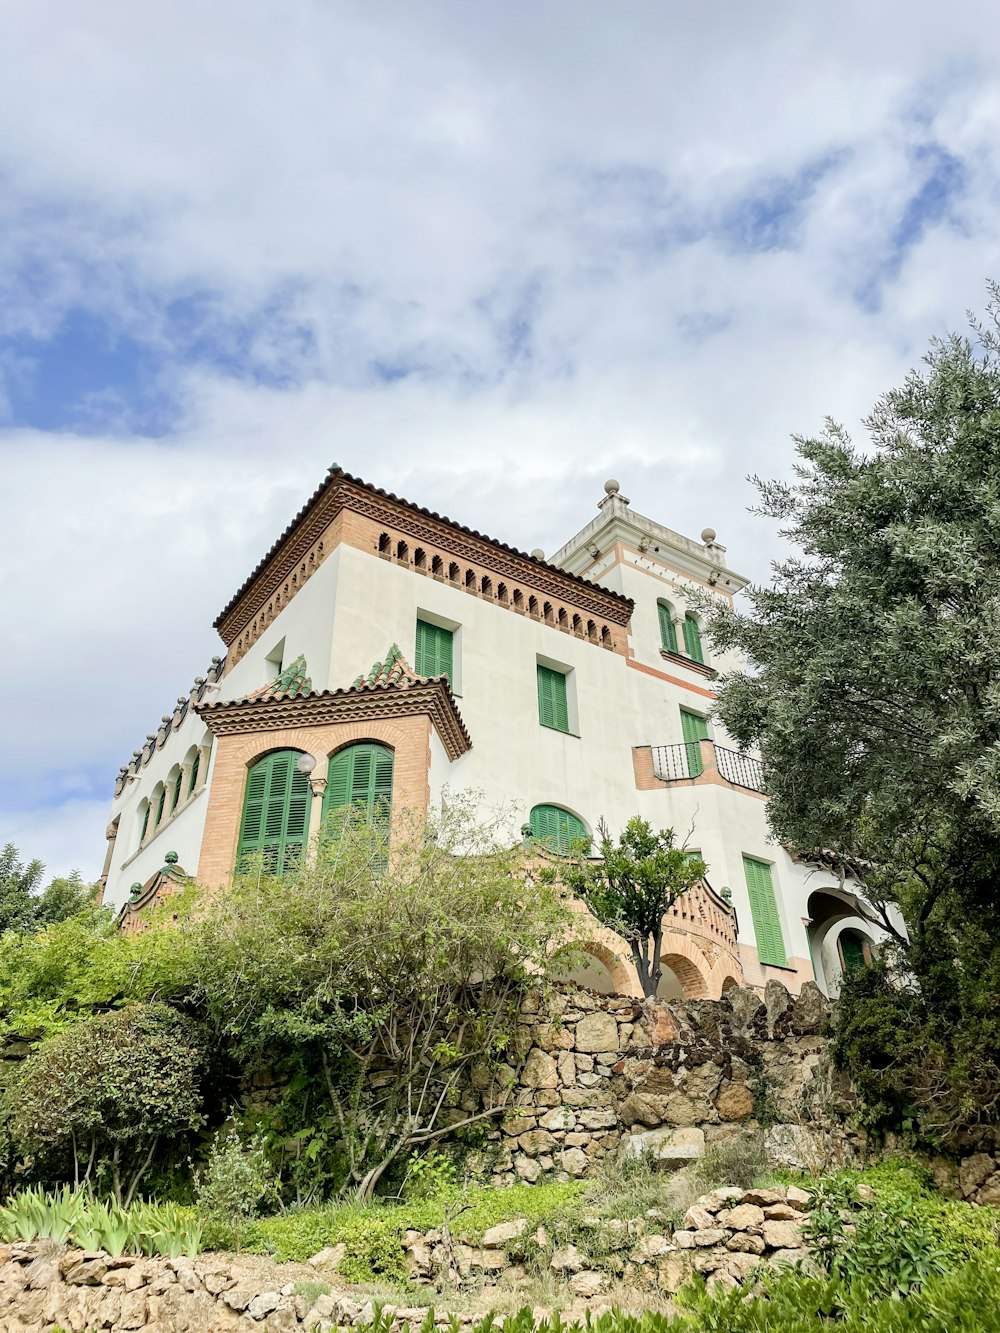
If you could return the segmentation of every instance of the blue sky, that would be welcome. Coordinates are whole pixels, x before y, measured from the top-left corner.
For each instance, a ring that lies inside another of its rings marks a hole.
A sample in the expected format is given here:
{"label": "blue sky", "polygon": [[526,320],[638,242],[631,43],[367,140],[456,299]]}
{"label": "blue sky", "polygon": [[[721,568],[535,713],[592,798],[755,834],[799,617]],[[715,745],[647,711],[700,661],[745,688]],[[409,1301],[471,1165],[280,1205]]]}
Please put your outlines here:
{"label": "blue sky", "polygon": [[689,533],[716,527],[735,567],[764,579],[777,538],[748,514],[748,473],[787,473],[792,432],[810,433],[831,413],[863,439],[862,421],[877,394],[900,379],[934,334],[960,327],[1000,268],[995,220],[1000,182],[1000,44],[993,5],[976,0],[947,15],[925,1],[828,7],[638,0],[611,7],[592,0],[476,7],[459,0],[367,5],[340,0],[176,2],[156,10],[115,0],[40,0],[8,10],[0,59],[0,514],[6,538],[0,558],[7,638],[0,660],[0,833],[60,871],[98,873],[112,776],[219,649],[211,620],[332,462],[510,542],[552,551],[591,516],[606,476],[617,475],[635,507]]}

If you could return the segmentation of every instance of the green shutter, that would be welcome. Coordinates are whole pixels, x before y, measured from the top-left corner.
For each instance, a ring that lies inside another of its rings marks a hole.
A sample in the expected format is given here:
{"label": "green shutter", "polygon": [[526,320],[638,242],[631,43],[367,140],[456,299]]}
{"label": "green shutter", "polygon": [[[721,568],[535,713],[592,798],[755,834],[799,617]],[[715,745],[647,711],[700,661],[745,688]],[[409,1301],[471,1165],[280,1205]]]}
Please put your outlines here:
{"label": "green shutter", "polygon": [[181,796],[182,780],[183,774],[179,769],[175,781],[172,797],[171,812],[176,811],[180,803]]}
{"label": "green shutter", "polygon": [[700,741],[709,739],[709,733],[707,719],[681,708],[680,712],[683,738],[686,748],[688,776],[694,778],[700,776],[704,770]]}
{"label": "green shutter", "polygon": [[693,660],[704,665],[704,654],[699,627],[694,617],[689,614],[685,618],[683,628],[683,634],[686,651]]}
{"label": "green shutter", "polygon": [[844,969],[847,972],[863,970],[866,966],[863,942],[852,932],[843,932],[839,938]]}
{"label": "green shutter", "polygon": [[537,679],[539,720],[541,725],[567,733],[569,732],[566,676],[562,673],[538,664],[537,669]]}
{"label": "green shutter", "polygon": [[161,789],[157,805],[154,829],[159,827],[163,817],[166,795],[166,788]]}
{"label": "green shutter", "polygon": [[770,865],[744,855],[743,862],[760,963],[787,967],[787,958],[782,936]]}
{"label": "green shutter", "polygon": [[391,810],[394,759],[392,751],[385,747],[373,744],[358,744],[342,750],[330,761],[323,807],[323,819],[325,825],[329,816],[338,814],[342,820],[349,807],[366,814],[373,824],[388,833]]}
{"label": "green shutter", "polygon": [[248,772],[238,853],[240,859],[252,853],[262,853],[267,869],[279,875],[300,855],[305,843],[311,792],[308,777],[297,769],[300,751],[283,750],[265,756]]}
{"label": "green shutter", "polygon": [[198,777],[200,762],[200,750],[196,750],[193,762],[191,767],[188,791],[189,796],[194,792]]}
{"label": "green shutter", "polygon": [[661,644],[664,649],[671,652],[677,652],[677,644],[676,629],[672,617],[670,609],[666,604],[661,602],[658,607]]}
{"label": "green shutter", "polygon": [[147,803],[144,814],[140,838],[140,846],[144,840],[145,840],[148,828],[150,817],[150,806],[148,802]]}
{"label": "green shutter", "polygon": [[584,824],[574,815],[563,809],[549,805],[538,805],[531,810],[529,820],[534,838],[556,851],[566,854],[574,842],[586,841],[589,849],[589,838]]}
{"label": "green shutter", "polygon": [[417,619],[416,638],[415,670],[418,675],[428,677],[446,676],[450,686],[453,678],[453,632],[440,626]]}

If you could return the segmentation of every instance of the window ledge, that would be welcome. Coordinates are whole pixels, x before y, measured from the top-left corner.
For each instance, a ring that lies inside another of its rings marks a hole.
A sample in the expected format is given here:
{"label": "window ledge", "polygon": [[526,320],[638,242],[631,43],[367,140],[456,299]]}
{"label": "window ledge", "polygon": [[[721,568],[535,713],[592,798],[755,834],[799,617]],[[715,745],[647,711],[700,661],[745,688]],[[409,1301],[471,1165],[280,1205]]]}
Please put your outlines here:
{"label": "window ledge", "polygon": [[539,725],[544,729],[563,735],[578,739],[581,739],[581,734],[556,727],[540,722]]}
{"label": "window ledge", "polygon": [[685,667],[709,679],[716,679],[719,673],[707,664],[699,663],[692,658],[680,653],[661,648],[660,655],[663,659]]}
{"label": "window ledge", "polygon": [[121,863],[119,869],[123,870],[136,859],[144,851],[154,843],[159,836],[171,826],[173,822],[187,810],[207,790],[204,785],[192,794],[160,824],[152,835]]}

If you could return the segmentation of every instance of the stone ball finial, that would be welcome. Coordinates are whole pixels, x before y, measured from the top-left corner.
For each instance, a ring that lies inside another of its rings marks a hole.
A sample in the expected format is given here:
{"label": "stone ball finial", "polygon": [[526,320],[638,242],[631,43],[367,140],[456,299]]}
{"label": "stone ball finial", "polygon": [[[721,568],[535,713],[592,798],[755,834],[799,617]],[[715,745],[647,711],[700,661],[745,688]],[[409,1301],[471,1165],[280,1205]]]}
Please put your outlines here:
{"label": "stone ball finial", "polygon": [[615,479],[611,478],[606,481],[604,485],[604,489],[608,496],[618,494],[620,490],[620,483]]}
{"label": "stone ball finial", "polygon": [[179,857],[177,851],[168,851],[163,858],[166,865],[173,865],[177,864]]}
{"label": "stone ball finial", "polygon": [[540,548],[535,547],[531,552],[531,557],[537,560],[544,560],[545,558],[544,551]]}
{"label": "stone ball finial", "polygon": [[701,533],[701,540],[706,544],[712,544],[716,538],[716,534],[715,530],[707,526]]}

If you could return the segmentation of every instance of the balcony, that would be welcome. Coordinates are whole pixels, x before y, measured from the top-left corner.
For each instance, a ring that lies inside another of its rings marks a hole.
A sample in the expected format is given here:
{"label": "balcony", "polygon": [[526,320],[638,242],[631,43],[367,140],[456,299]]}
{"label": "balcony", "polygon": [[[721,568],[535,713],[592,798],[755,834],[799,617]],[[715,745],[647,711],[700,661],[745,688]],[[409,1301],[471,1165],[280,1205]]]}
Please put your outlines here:
{"label": "balcony", "polygon": [[762,764],[760,760],[743,752],[732,750],[707,740],[650,747],[653,775],[662,782],[718,782],[760,794],[764,793]]}

